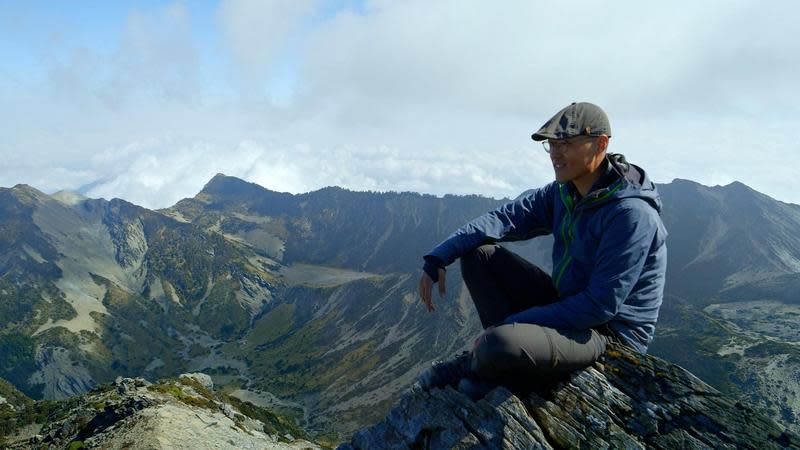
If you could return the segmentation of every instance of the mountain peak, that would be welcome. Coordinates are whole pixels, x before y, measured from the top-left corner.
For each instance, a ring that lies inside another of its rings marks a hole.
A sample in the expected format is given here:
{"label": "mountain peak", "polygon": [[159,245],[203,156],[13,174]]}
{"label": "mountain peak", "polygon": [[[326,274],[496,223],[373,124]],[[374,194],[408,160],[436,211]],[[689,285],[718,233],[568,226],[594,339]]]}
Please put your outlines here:
{"label": "mountain peak", "polygon": [[235,181],[244,182],[241,179],[223,174],[224,173],[216,173],[204,186],[202,191],[206,191],[208,189],[212,189],[220,185],[230,182],[237,182]]}
{"label": "mountain peak", "polygon": [[11,188],[12,195],[22,202],[26,204],[40,203],[49,199],[48,195],[29,185],[25,184],[18,184]]}
{"label": "mountain peak", "polygon": [[734,181],[726,185],[721,186],[722,190],[733,193],[742,193],[763,195],[758,192],[745,184],[738,181]]}
{"label": "mountain peak", "polygon": [[449,387],[428,392],[414,390],[404,395],[383,421],[354,434],[351,444],[342,445],[342,449],[383,449],[412,447],[423,442],[425,448],[460,448],[473,447],[505,449],[606,448],[800,448],[800,436],[789,432],[748,406],[727,397],[678,366],[657,358],[636,353],[623,346],[612,344],[602,358],[591,367],[577,372],[549,392],[533,392],[519,398],[503,387],[498,387],[477,402]]}
{"label": "mountain peak", "polygon": [[669,184],[683,185],[702,186],[701,184],[695,181],[687,179],[678,178],[674,178]]}
{"label": "mountain peak", "polygon": [[218,173],[204,186],[200,193],[208,195],[221,195],[225,196],[236,195],[248,195],[269,192],[269,190],[257,184],[245,181],[239,178]]}
{"label": "mountain peak", "polygon": [[29,193],[39,195],[47,195],[35,188],[27,184],[17,184],[10,189],[16,192],[27,193]]}

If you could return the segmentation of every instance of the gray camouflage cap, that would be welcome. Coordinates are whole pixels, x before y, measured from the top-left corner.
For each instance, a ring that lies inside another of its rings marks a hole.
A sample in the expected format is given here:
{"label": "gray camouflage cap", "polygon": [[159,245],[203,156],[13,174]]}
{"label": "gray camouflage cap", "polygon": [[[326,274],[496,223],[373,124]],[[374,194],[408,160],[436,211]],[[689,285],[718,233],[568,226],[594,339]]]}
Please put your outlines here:
{"label": "gray camouflage cap", "polygon": [[532,140],[539,141],[547,139],[556,139],[561,140],[583,135],[590,136],[597,136],[605,134],[611,138],[611,130],[607,115],[601,108],[594,104],[585,102],[578,103],[574,102],[557,113],[540,128],[537,132],[532,135]]}

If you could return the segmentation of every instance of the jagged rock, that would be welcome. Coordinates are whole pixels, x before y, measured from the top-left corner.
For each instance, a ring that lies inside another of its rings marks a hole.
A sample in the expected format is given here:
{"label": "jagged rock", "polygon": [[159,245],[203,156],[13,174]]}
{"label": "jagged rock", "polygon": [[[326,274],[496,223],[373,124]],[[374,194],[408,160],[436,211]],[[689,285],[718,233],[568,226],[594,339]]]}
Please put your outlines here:
{"label": "jagged rock", "polygon": [[179,375],[179,378],[189,378],[194,380],[205,388],[209,390],[213,390],[214,386],[212,378],[208,375],[203,373],[186,373]]}
{"label": "jagged rock", "polygon": [[593,366],[577,372],[555,387],[516,396],[505,387],[498,387],[477,402],[449,387],[428,392],[413,390],[404,395],[382,422],[356,432],[350,444],[343,444],[339,449],[464,448],[520,449],[580,448],[670,449],[741,448],[763,449],[778,448],[800,449],[800,436],[788,431],[750,407],[725,396],[680,367],[655,357],[640,355],[623,346],[611,345],[605,355]]}
{"label": "jagged rock", "polygon": [[133,379],[129,378],[117,377],[114,382],[112,386],[116,387],[119,394],[125,394],[135,392],[141,388],[146,387],[152,384],[146,380],[142,378],[137,378]]}

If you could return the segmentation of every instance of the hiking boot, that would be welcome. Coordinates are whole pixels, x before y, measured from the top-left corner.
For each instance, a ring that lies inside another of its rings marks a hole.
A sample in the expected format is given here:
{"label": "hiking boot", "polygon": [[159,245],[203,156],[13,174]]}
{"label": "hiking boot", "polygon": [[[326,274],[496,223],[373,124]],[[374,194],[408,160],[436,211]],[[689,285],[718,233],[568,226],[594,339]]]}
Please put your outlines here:
{"label": "hiking boot", "polygon": [[431,366],[421,372],[417,377],[411,389],[420,389],[426,391],[436,388],[440,388],[449,385],[453,387],[457,386],[459,381],[470,374],[471,353],[466,351],[446,361],[434,361]]}
{"label": "hiking boot", "polygon": [[467,396],[472,400],[476,402],[484,397],[495,388],[499,385],[498,384],[471,378],[462,378],[458,384],[457,390]]}

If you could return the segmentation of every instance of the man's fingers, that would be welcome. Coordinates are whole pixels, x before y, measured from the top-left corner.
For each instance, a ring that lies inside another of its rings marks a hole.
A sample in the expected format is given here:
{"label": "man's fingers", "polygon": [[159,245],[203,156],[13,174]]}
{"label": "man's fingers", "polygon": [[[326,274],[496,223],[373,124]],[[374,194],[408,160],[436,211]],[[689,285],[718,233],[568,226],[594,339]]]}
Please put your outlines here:
{"label": "man's fingers", "polygon": [[420,294],[423,301],[426,305],[429,305],[431,296],[430,293],[431,289],[429,277],[425,273],[420,282]]}
{"label": "man's fingers", "polygon": [[438,287],[440,298],[442,298],[445,296],[446,290],[445,276],[446,272],[444,269],[440,268],[438,269],[439,281],[438,280],[439,287]]}
{"label": "man's fingers", "polygon": [[424,271],[420,279],[419,288],[419,293],[422,300],[425,305],[429,313],[435,309],[433,305],[432,298],[432,280]]}

